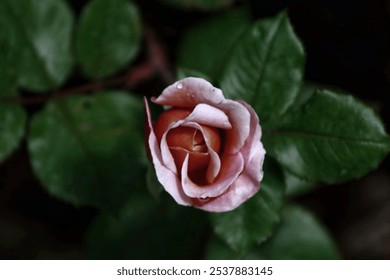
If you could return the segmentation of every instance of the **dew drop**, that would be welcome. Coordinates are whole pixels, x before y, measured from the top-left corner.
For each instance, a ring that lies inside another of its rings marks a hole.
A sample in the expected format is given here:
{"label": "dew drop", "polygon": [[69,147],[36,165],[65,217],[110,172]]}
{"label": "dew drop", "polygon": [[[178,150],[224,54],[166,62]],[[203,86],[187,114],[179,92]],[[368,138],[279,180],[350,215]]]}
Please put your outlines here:
{"label": "dew drop", "polygon": [[181,89],[183,88],[183,85],[180,81],[178,84],[177,82],[176,88]]}

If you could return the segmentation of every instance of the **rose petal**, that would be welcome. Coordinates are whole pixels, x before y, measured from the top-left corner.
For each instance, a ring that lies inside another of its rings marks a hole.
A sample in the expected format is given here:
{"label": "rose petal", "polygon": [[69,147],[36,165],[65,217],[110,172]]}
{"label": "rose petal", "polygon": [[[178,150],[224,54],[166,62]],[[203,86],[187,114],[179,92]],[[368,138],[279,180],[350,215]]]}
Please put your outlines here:
{"label": "rose petal", "polygon": [[228,190],[227,192],[211,200],[202,202],[200,199],[194,205],[194,206],[203,210],[213,212],[223,212],[233,210],[257,193],[260,188],[260,183],[263,177],[262,167],[266,152],[260,140],[261,138],[261,130],[258,118],[253,108],[243,101],[238,101],[244,106],[245,106],[250,114],[250,123],[249,121],[250,133],[244,145],[240,151],[242,153],[245,163],[244,171],[242,173],[234,182]]}
{"label": "rose petal", "polygon": [[194,109],[190,115],[186,118],[186,121],[196,122],[197,123],[223,129],[230,129],[233,127],[232,126],[229,121],[228,116],[222,111],[221,110],[207,104],[198,104]]}
{"label": "rose petal", "polygon": [[238,152],[241,149],[249,135],[250,129],[250,114],[245,106],[235,101],[227,100],[217,107],[225,112],[228,117],[230,122],[232,126],[232,129],[226,131],[226,138],[225,153],[233,154]]}
{"label": "rose petal", "polygon": [[260,140],[262,135],[258,117],[256,113],[253,108],[243,101],[238,101],[245,106],[250,114],[250,134],[243,148],[240,150],[243,155],[246,163],[245,169],[247,173],[258,181],[261,181],[263,176],[262,168],[258,166],[262,167],[266,152]]}
{"label": "rose petal", "polygon": [[202,203],[199,199],[198,203],[194,203],[193,206],[206,211],[213,212],[223,212],[230,211],[236,208],[257,193],[260,187],[260,183],[249,176],[244,172],[236,179],[230,187],[228,191],[221,195],[204,203]]}
{"label": "rose petal", "polygon": [[175,200],[178,204],[183,205],[191,205],[191,199],[186,196],[183,191],[181,187],[181,183],[177,175],[175,174],[163,164],[162,158],[157,139],[154,133],[151,118],[150,110],[146,98],[144,98],[145,107],[146,111],[148,124],[150,131],[149,135],[148,140],[149,147],[157,177],[158,181],[162,184],[165,189]]}
{"label": "rose petal", "polygon": [[222,156],[221,161],[221,169],[217,178],[212,184],[205,186],[199,186],[194,183],[187,175],[188,165],[188,156],[185,160],[181,172],[181,181],[183,189],[186,195],[193,198],[199,198],[203,199],[212,197],[216,197],[224,193],[233,183],[239,176],[243,169],[244,165],[244,161],[242,155],[238,153],[234,155],[226,155]]}
{"label": "rose petal", "polygon": [[158,98],[152,98],[152,101],[157,104],[168,106],[181,107],[190,107],[192,108],[201,103],[203,103],[211,105],[215,105],[219,104],[225,100],[221,90],[215,87],[207,81],[201,78],[197,78],[189,77],[177,82],[174,84],[166,88]]}
{"label": "rose petal", "polygon": [[169,148],[166,137],[167,137],[167,134],[172,127],[173,129],[174,124],[172,124],[168,130],[164,133],[160,142],[160,149],[162,161],[166,167],[170,170],[175,174],[178,174],[177,168],[175,164],[174,160]]}
{"label": "rose petal", "polygon": [[213,182],[215,178],[216,178],[220,171],[221,163],[218,153],[213,149],[213,143],[210,143],[210,139],[207,137],[207,133],[203,127],[196,123],[190,122],[185,122],[181,125],[188,127],[192,127],[197,129],[202,132],[210,157],[210,161],[206,174],[206,179],[209,183]]}

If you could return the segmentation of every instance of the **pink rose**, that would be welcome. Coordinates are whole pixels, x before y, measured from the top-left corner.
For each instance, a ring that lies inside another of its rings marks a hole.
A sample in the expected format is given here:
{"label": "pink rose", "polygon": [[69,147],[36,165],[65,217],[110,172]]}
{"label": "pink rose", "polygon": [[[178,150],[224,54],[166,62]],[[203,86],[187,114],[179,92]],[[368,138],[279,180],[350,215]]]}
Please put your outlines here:
{"label": "pink rose", "polygon": [[233,210],[254,195],[260,189],[260,182],[263,176],[262,167],[265,155],[265,151],[261,142],[261,130],[258,118],[254,110],[245,102],[225,99],[221,90],[214,87],[204,79],[196,78],[186,78],[166,88],[158,98],[151,98],[154,103],[170,108],[163,112],[153,124],[148,104],[145,98],[145,104],[147,116],[147,139],[149,151],[155,168],[158,180],[169,194],[181,205],[190,205],[210,212],[221,212]]}

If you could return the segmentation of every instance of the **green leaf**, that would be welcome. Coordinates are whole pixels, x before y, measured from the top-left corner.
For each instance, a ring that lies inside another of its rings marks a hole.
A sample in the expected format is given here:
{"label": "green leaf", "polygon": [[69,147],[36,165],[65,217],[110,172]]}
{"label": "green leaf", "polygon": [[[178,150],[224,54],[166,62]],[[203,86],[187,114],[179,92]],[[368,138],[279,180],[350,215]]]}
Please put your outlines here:
{"label": "green leaf", "polygon": [[133,196],[118,219],[114,219],[107,215],[100,215],[96,221],[94,222],[87,235],[87,240],[88,258],[95,259],[191,259],[196,258],[202,242],[206,219],[204,212],[188,207],[183,207],[169,200],[164,201],[169,203],[158,204],[149,196]]}
{"label": "green leaf", "polygon": [[222,241],[221,239],[216,237],[217,236],[212,236],[211,240],[210,240],[206,249],[205,255],[205,259],[208,260],[232,260],[239,259],[239,255],[235,252],[223,242]]}
{"label": "green leaf", "polygon": [[2,0],[0,3],[0,44],[1,54],[5,54],[6,71],[17,76],[17,80],[19,85],[33,91],[44,91],[55,88],[62,84],[66,78],[71,67],[71,62],[70,43],[73,24],[73,16],[69,8],[65,2],[61,0]]}
{"label": "green leaf", "polygon": [[310,191],[311,191],[317,187],[317,184],[314,183],[299,177],[285,170],[284,175],[285,182],[286,186],[286,195],[290,197],[298,196],[306,193]]}
{"label": "green leaf", "polygon": [[89,77],[98,78],[102,78],[111,75],[125,67],[128,63],[134,59],[139,49],[141,34],[141,24],[137,9],[132,3],[125,0],[94,0],[89,2],[82,12],[76,35],[76,40],[75,45],[76,49],[77,59],[81,65],[83,70]]}
{"label": "green leaf", "polygon": [[253,248],[256,244],[260,244],[270,237],[276,225],[279,221],[279,213],[283,203],[284,193],[285,187],[282,179],[283,177],[276,165],[270,160],[266,160],[266,164],[264,168],[264,176],[259,193],[239,207],[231,212],[210,214],[211,221],[214,228],[215,233],[221,238],[235,251],[241,255],[243,255]]}
{"label": "green leaf", "polygon": [[264,257],[267,259],[339,259],[339,254],[334,242],[329,234],[322,224],[309,212],[303,208],[293,205],[289,205],[283,210],[283,214],[281,222],[271,239],[262,246],[256,250],[260,256]]}
{"label": "green leaf", "polygon": [[303,77],[305,56],[303,48],[299,40],[295,34],[289,21],[286,13],[283,12],[274,17],[260,20],[240,38],[240,42],[234,50],[222,76],[221,83],[221,87],[226,97],[232,99],[242,99],[252,105],[259,115],[262,121],[269,118],[282,114],[291,106],[296,97]]}
{"label": "green leaf", "polygon": [[214,1],[206,0],[161,0],[164,2],[178,8],[191,9],[210,10],[214,10],[222,8],[232,4],[233,0],[212,0]]}
{"label": "green leaf", "polygon": [[208,81],[212,80],[206,75],[198,71],[190,69],[184,68],[178,68],[177,73],[177,80],[179,80],[183,79],[187,77],[195,77],[202,78]]}
{"label": "green leaf", "polygon": [[275,157],[285,169],[294,174],[312,181],[319,181],[327,183],[337,183],[359,177],[377,167],[389,150],[390,144],[389,138],[385,131],[382,123],[373,110],[352,97],[347,95],[341,95],[325,90],[316,92],[301,106],[295,108],[281,118],[269,123],[263,130],[263,142],[269,155]]}
{"label": "green leaf", "polygon": [[140,184],[144,184],[144,180],[140,180],[145,171],[146,161],[144,151],[143,129],[142,120],[143,116],[142,107],[142,101],[123,92],[104,92],[91,96],[77,96],[65,99],[61,101],[49,103],[44,110],[34,116],[31,125],[28,145],[31,156],[31,161],[34,171],[48,191],[58,197],[76,205],[88,205],[100,207],[113,212],[117,211]]}
{"label": "green leaf", "polygon": [[218,80],[222,70],[234,47],[239,40],[244,31],[250,26],[251,19],[249,14],[243,10],[236,10],[206,20],[196,25],[187,31],[181,42],[178,52],[178,63],[181,68],[186,68],[195,70],[205,74],[213,80]]}
{"label": "green leaf", "polygon": [[0,42],[0,55],[1,59],[0,66],[0,99],[15,83],[16,77],[16,73],[12,73],[8,67],[6,66],[8,58],[6,53],[4,49],[2,48],[1,41]]}
{"label": "green leaf", "polygon": [[161,200],[160,199],[160,197],[164,190],[164,188],[160,183],[157,178],[157,176],[153,165],[150,161],[148,164],[148,165],[146,177],[146,182],[148,190],[157,201]]}
{"label": "green leaf", "polygon": [[[0,100],[0,162],[7,158],[19,145],[25,133],[25,128],[26,124],[27,116],[23,108],[19,104],[6,103]],[[0,91],[0,99],[4,96],[5,91]]]}

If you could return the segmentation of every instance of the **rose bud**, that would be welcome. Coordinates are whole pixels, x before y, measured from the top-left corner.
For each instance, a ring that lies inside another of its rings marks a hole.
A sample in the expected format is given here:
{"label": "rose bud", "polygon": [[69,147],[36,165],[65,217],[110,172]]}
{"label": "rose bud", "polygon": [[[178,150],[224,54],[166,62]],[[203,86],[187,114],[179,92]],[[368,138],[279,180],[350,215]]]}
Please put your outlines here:
{"label": "rose bud", "polygon": [[257,115],[251,106],[244,102],[225,99],[221,90],[215,87],[206,80],[199,78],[186,78],[166,88],[158,98],[151,98],[152,102],[169,108],[160,115],[153,124],[149,107],[145,97],[145,104],[147,119],[147,147],[155,168],[157,179],[178,204],[189,205],[211,212],[221,212],[233,210],[254,195],[259,189],[263,175],[262,168],[265,155],[265,151],[261,142],[261,129]]}

